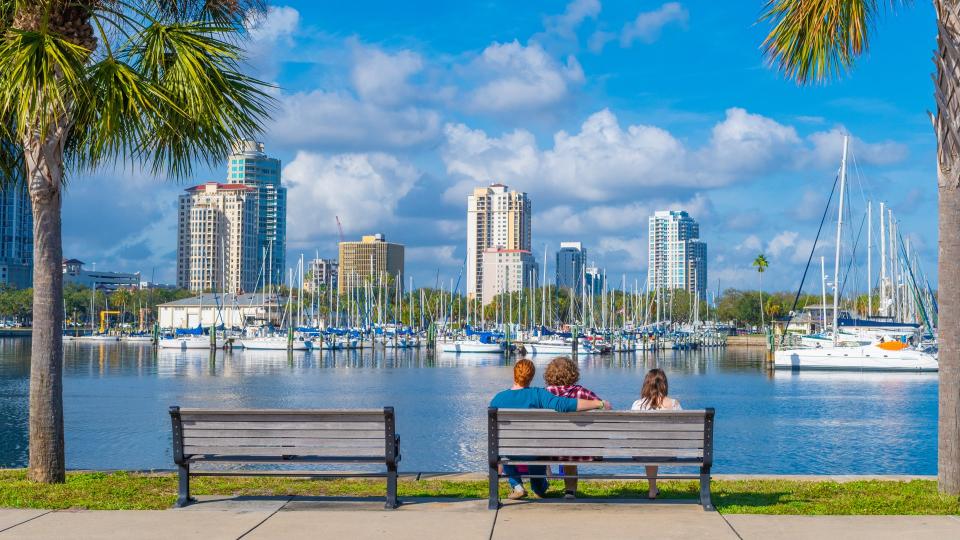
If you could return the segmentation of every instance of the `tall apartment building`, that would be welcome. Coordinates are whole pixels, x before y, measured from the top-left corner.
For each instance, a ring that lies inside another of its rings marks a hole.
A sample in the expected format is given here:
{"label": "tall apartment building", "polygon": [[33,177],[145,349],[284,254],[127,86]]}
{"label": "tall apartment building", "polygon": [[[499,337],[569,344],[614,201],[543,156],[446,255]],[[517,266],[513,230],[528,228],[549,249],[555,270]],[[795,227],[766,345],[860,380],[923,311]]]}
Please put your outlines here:
{"label": "tall apartment building", "polygon": [[483,305],[489,304],[500,294],[516,292],[535,286],[538,266],[529,250],[514,250],[494,248],[489,248],[483,251],[482,262],[483,278],[481,298]]}
{"label": "tall apartment building", "polygon": [[337,261],[333,259],[318,258],[309,261],[306,271],[307,278],[304,282],[304,287],[306,291],[311,293],[319,289],[329,289],[336,288],[338,283],[338,269],[339,265]]}
{"label": "tall apartment building", "polygon": [[0,188],[0,285],[18,288],[32,287],[33,252],[33,228],[32,209],[26,186],[11,186]]}
{"label": "tall apartment building", "polygon": [[362,287],[367,283],[378,285],[390,281],[399,279],[401,289],[403,289],[404,261],[404,245],[386,242],[384,234],[364,235],[360,242],[339,242],[338,291],[342,294],[358,287]]}
{"label": "tall apartment building", "polygon": [[251,140],[241,140],[234,143],[233,152],[229,158],[227,182],[231,184],[239,184],[253,187],[256,191],[255,196],[258,208],[257,239],[257,258],[262,262],[265,254],[268,258],[265,267],[272,276],[272,283],[283,283],[286,278],[286,188],[281,185],[281,164],[279,159],[273,158],[264,153],[264,143]]}
{"label": "tall apartment building", "polygon": [[487,298],[483,293],[484,276],[483,271],[483,255],[485,250],[491,249],[531,251],[531,203],[525,192],[509,191],[507,186],[498,183],[485,187],[476,188],[467,200],[467,290],[468,298]]}
{"label": "tall apartment building", "polygon": [[583,282],[587,294],[597,297],[603,294],[605,283],[605,274],[599,267],[586,267],[584,270]]}
{"label": "tall apartment building", "polygon": [[555,283],[558,288],[564,288],[573,291],[576,295],[580,295],[583,289],[584,270],[586,265],[587,257],[587,250],[583,247],[581,242],[562,242],[559,249],[556,254],[556,278]]}
{"label": "tall apartment building", "polygon": [[247,185],[210,182],[187,189],[179,198],[177,270],[177,286],[197,292],[213,290],[236,294],[255,291],[260,265],[258,258],[258,203],[256,189]]}
{"label": "tall apartment building", "polygon": [[707,244],[699,239],[699,224],[685,211],[657,211],[649,220],[648,290],[660,289],[665,290],[682,289],[705,297],[707,280]]}

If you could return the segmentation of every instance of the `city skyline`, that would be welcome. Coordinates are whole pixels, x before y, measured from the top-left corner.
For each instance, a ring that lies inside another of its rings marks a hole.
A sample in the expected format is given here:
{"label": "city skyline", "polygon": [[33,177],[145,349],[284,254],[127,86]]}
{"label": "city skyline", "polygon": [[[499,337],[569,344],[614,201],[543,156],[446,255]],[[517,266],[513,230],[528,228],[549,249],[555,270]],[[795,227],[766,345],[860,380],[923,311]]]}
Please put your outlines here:
{"label": "city skyline", "polygon": [[[443,7],[418,2],[418,9],[436,11],[429,33],[413,16],[387,4],[363,2],[332,17],[322,17],[309,2],[277,3],[250,41],[256,74],[277,83],[281,109],[260,139],[283,164],[281,175],[289,191],[287,258],[335,255],[338,215],[349,237],[379,229],[408,245],[407,270],[417,283],[433,283],[436,274],[455,280],[466,256],[461,202],[474,186],[500,181],[536,200],[534,259],[542,261],[544,243],[551,254],[564,239],[579,238],[590,246],[591,258],[611,276],[646,279],[646,216],[655,208],[684,208],[698,217],[710,246],[710,286],[756,288],[750,261],[762,251],[772,260],[763,282],[774,291],[796,287],[838,164],[840,132],[852,132],[853,174],[870,200],[891,202],[931,278],[935,280],[936,234],[933,141],[924,111],[933,108],[926,77],[933,40],[932,13],[926,4],[904,12],[875,36],[869,57],[843,83],[805,91],[763,68],[758,49],[764,30],[753,25],[757,6],[683,2],[673,18],[640,36],[632,25],[643,13],[659,13],[664,3],[638,6],[599,2],[556,2],[527,6],[499,3]],[[173,282],[176,212],[173,194],[185,187],[164,183],[140,171],[118,171],[71,183],[64,210],[65,251],[104,268],[155,275],[155,282]],[[195,182],[224,180],[222,162],[199,167]],[[395,26],[379,29],[359,15],[373,10],[390,13]],[[688,81],[690,68],[711,80],[709,91]],[[89,220],[89,208],[101,208],[97,220]],[[691,57],[692,49],[707,50],[706,56]]]}

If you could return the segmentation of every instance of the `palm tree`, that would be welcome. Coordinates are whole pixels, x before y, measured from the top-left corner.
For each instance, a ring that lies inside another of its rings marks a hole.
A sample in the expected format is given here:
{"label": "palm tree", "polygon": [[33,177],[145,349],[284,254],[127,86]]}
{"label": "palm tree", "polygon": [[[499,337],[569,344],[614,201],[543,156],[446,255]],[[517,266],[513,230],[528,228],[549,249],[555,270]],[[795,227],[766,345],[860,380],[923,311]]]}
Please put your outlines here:
{"label": "palm tree", "polygon": [[760,253],[755,259],[752,264],[757,270],[759,275],[760,291],[760,304],[761,328],[765,327],[764,316],[764,307],[762,287],[762,276],[768,267],[769,263],[764,254]]}
{"label": "palm tree", "polygon": [[232,140],[257,133],[272,103],[263,83],[242,73],[243,52],[239,45],[246,21],[264,7],[255,0],[0,0],[0,163],[5,180],[25,183],[30,196],[34,221],[34,293],[29,412],[29,478],[39,482],[62,482],[65,478],[61,330],[63,314],[61,215],[63,188],[69,174],[77,175],[117,163],[148,168],[156,175],[174,179],[189,178],[196,159],[212,165],[227,156]]}
{"label": "palm tree", "polygon": [[[938,486],[941,492],[960,496],[960,267],[957,263],[960,258],[960,0],[934,0],[938,34],[935,61],[934,93],[937,104],[937,114],[931,116],[938,143],[937,162],[939,197],[939,258],[938,262],[939,348]],[[770,22],[773,27],[763,44],[766,57],[789,77],[801,84],[822,82],[845,73],[868,47],[869,32],[886,5],[894,9],[907,2],[903,0],[767,0],[761,20]]]}

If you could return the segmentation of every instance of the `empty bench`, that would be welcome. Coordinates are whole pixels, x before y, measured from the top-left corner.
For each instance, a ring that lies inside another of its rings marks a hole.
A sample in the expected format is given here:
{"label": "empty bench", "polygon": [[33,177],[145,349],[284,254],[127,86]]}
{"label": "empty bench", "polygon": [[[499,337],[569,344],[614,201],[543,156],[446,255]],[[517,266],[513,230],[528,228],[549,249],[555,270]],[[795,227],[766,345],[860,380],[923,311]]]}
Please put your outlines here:
{"label": "empty bench", "polygon": [[[386,477],[386,508],[397,508],[397,464],[400,460],[399,438],[396,434],[394,408],[349,410],[302,410],[250,409],[222,410],[174,407],[169,410],[172,422],[174,460],[178,468],[179,483],[177,506],[181,507],[193,501],[190,495],[190,476],[277,476],[309,478]],[[385,472],[336,472],[321,470],[293,470],[279,466],[294,464],[384,464]],[[191,468],[200,463],[211,464],[209,468]]]}
{"label": "empty bench", "polygon": [[[582,468],[596,466],[621,468],[659,466],[697,469],[686,473],[657,474],[657,479],[698,479],[700,483],[700,502],[705,510],[714,510],[710,493],[710,470],[712,465],[714,410],[630,412],[624,411],[600,411],[573,413],[560,413],[550,410],[488,408],[489,508],[499,508],[499,465],[578,465]],[[579,479],[649,479],[644,473],[577,474]],[[563,457],[586,456],[600,458],[587,462],[571,462]]]}

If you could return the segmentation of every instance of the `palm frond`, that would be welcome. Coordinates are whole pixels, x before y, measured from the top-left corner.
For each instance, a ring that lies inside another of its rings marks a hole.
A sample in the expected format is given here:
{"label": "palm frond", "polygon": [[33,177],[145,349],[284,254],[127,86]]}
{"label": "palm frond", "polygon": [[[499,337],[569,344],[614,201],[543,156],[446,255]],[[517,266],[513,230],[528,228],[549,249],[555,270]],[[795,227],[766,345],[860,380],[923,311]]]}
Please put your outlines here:
{"label": "palm frond", "polygon": [[868,50],[870,33],[873,25],[885,6],[894,8],[908,0],[768,0],[759,19],[774,25],[761,46],[768,61],[789,77],[801,84],[824,81],[838,77],[849,70],[856,58]]}

